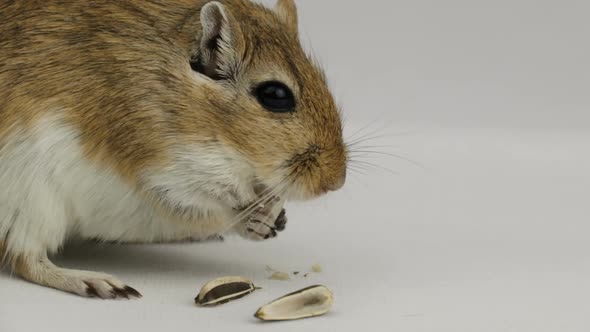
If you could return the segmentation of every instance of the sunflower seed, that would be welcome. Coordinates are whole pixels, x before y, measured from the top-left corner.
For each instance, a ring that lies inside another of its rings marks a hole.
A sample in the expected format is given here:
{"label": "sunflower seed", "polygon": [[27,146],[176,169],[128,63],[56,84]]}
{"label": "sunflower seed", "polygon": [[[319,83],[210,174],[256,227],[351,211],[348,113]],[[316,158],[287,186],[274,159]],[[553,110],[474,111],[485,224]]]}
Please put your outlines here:
{"label": "sunflower seed", "polygon": [[326,314],[331,308],[333,304],[333,294],[329,289],[323,286],[314,286],[289,294],[274,301],[262,307],[256,312],[255,317],[265,321],[275,321],[294,320],[319,316]]}
{"label": "sunflower seed", "polygon": [[225,277],[216,279],[209,282],[203,286],[199,294],[195,299],[196,304],[203,306],[214,306],[226,303],[243,297],[253,292],[258,289],[253,283],[252,281],[242,277]]}

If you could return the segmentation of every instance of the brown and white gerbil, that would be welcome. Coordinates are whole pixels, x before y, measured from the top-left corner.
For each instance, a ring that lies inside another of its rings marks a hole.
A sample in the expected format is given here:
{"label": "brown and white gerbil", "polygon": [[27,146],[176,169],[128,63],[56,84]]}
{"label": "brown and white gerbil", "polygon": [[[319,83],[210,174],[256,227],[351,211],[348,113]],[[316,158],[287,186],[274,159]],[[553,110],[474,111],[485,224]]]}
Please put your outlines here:
{"label": "brown and white gerbil", "polygon": [[57,1],[0,1],[0,256],[18,275],[32,282],[84,296],[107,298],[139,296],[138,292],[110,275],[66,269],[55,266],[47,256],[58,251],[67,240],[77,238],[129,243],[171,242],[186,239],[203,239],[218,234],[236,233],[255,241],[274,237],[286,221],[282,207],[285,200],[310,199],[340,188],[345,180],[347,157],[339,114],[322,72],[306,55],[299,43],[296,8],[293,0],[280,0],[273,10],[246,0],[205,1],[201,0]]}

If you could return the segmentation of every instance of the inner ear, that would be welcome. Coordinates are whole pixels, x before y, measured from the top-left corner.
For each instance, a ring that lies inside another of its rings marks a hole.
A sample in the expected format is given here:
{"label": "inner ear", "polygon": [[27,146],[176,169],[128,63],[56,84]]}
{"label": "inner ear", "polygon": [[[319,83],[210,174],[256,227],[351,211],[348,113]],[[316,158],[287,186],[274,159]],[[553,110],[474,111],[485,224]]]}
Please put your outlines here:
{"label": "inner ear", "polygon": [[201,39],[199,43],[199,51],[195,61],[191,64],[194,69],[213,79],[227,79],[235,76],[239,63],[240,55],[244,48],[244,41],[242,33],[238,23],[224,5],[215,1],[206,4],[201,10],[200,20],[202,28]]}

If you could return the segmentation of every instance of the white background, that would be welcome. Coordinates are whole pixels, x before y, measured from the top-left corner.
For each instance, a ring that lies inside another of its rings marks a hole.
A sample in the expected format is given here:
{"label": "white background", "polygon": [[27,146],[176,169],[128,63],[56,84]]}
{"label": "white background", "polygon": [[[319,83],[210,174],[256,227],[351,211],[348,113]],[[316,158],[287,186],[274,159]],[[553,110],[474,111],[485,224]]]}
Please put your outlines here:
{"label": "white background", "polygon": [[[303,37],[323,63],[346,116],[349,135],[364,127],[354,138],[378,136],[364,144],[372,150],[401,156],[367,155],[361,160],[376,164],[356,163],[345,190],[313,203],[289,205],[289,229],[273,242],[258,244],[236,240],[221,244],[200,244],[181,246],[98,247],[70,248],[59,261],[63,266],[111,272],[144,293],[143,300],[114,302],[83,299],[46,289],[0,274],[0,332],[57,331],[404,331],[496,332],[589,331],[590,325],[590,106],[589,1],[476,0],[336,1],[299,0]],[[333,312],[319,319],[277,324],[260,324],[251,316],[260,305],[283,294],[318,282],[333,289],[337,301]],[[192,304],[199,287],[208,279],[230,274],[251,277],[265,289],[234,303],[214,309],[199,309]],[[287,271],[307,271],[314,262],[323,265],[326,272],[288,282],[266,281],[265,265]]]}

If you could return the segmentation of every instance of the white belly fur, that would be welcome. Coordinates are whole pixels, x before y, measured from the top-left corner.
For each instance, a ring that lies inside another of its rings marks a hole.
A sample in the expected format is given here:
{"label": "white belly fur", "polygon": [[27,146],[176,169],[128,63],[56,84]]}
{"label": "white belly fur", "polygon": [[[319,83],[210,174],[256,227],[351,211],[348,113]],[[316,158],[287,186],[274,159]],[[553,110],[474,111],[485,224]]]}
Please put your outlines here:
{"label": "white belly fur", "polygon": [[0,241],[4,241],[10,254],[39,254],[56,251],[70,237],[95,238],[103,240],[140,242],[161,241],[199,236],[194,229],[159,218],[151,207],[140,199],[136,193],[113,172],[97,167],[84,157],[78,139],[77,131],[57,119],[47,118],[37,123],[35,131],[16,131],[9,137],[5,137],[0,145]]}

